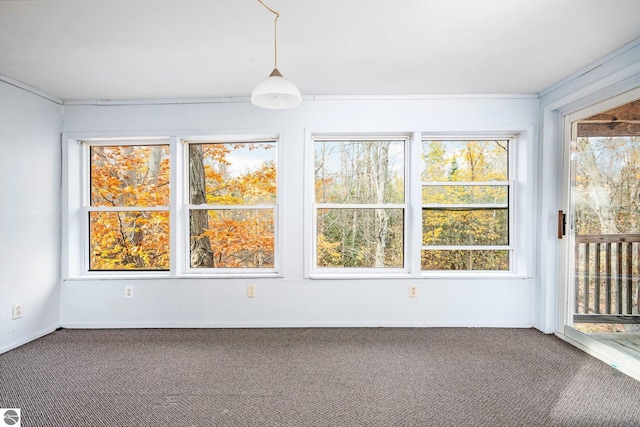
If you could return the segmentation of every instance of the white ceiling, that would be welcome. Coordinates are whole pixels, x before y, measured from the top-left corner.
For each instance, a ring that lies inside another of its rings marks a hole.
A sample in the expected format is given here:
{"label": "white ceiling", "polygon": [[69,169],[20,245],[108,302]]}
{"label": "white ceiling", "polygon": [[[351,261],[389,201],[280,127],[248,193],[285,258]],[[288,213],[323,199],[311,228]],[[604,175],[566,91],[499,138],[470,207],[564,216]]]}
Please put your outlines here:
{"label": "white ceiling", "polygon": [[[412,95],[435,94],[535,94],[640,36],[640,0],[263,0],[282,15],[278,22],[278,67],[285,77],[297,84],[304,95]],[[253,87],[273,69],[273,15],[255,0],[88,0],[12,1],[0,0],[0,74],[65,100],[175,98],[249,96]]]}

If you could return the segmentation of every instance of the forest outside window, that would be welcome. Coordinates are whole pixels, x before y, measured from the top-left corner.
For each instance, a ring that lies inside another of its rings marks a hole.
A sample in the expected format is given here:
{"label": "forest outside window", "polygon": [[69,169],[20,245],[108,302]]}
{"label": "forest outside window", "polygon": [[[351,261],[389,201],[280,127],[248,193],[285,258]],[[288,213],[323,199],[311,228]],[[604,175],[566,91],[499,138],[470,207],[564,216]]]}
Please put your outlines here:
{"label": "forest outside window", "polygon": [[276,233],[277,193],[276,144],[275,140],[264,141],[224,142],[202,141],[185,141],[188,152],[188,198],[187,202],[189,239],[188,246],[188,268],[192,270],[211,269],[217,271],[276,271]]}
{"label": "forest outside window", "polygon": [[86,210],[89,234],[89,271],[169,270],[170,266],[170,157],[168,144],[146,142],[142,144],[117,144],[107,145],[97,144],[88,146],[89,164],[89,205]]}
{"label": "forest outside window", "polygon": [[488,139],[484,140],[422,140],[422,168],[421,173],[422,189],[422,227],[421,270],[426,271],[460,270],[475,271],[510,271],[513,249],[510,243],[510,228],[512,191],[509,174],[510,164],[510,139]]}
{"label": "forest outside window", "polygon": [[314,240],[314,271],[330,271],[335,268],[344,271],[402,271],[405,267],[405,223],[407,206],[405,199],[405,160],[406,138],[339,139],[315,137],[314,142],[314,208],[313,215],[315,227]]}
{"label": "forest outside window", "polygon": [[[499,273],[526,274],[528,228],[514,227],[516,206],[529,206],[521,190],[516,198],[514,165],[518,162],[519,183],[528,180],[522,149],[527,135],[457,139],[413,133],[413,137],[370,135],[312,135],[309,140],[308,208],[308,277],[357,276],[421,276]],[[278,274],[280,257],[277,135],[224,137],[110,139],[90,140],[68,145],[68,214],[67,229],[70,257],[68,277],[97,276],[230,276]],[[529,224],[529,209],[519,209],[518,224]],[[73,179],[83,174],[84,180]]]}
{"label": "forest outside window", "polygon": [[[70,264],[69,277],[78,277],[84,275],[130,277],[229,275],[274,275],[278,264],[277,209],[277,136],[249,136],[235,135],[230,137],[181,139],[177,137],[128,139],[121,138],[88,140],[69,146],[69,152],[82,156],[81,168],[76,169],[73,162],[69,162],[69,177],[81,171],[85,177],[81,185],[69,178],[68,186],[83,193],[82,199],[69,198],[70,213],[67,232],[77,238],[69,240],[69,251],[84,259],[83,263]],[[74,221],[73,200],[81,201],[82,226]]]}

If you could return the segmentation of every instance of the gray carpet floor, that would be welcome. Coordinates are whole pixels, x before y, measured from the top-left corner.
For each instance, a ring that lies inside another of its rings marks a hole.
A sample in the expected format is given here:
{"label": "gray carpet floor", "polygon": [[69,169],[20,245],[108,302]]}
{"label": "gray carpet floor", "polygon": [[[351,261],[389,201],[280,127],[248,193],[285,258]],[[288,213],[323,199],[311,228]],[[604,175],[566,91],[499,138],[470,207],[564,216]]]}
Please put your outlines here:
{"label": "gray carpet floor", "polygon": [[0,355],[0,407],[22,409],[22,426],[418,426],[640,426],[640,383],[554,337],[527,329],[408,328],[322,328],[316,329],[180,329],[62,330]]}

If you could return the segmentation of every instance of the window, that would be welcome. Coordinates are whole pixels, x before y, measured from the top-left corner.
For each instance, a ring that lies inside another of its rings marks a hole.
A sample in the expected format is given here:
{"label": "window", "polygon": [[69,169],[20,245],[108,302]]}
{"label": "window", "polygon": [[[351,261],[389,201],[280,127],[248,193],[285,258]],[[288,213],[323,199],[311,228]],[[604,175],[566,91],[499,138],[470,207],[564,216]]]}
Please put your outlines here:
{"label": "window", "polygon": [[136,270],[168,270],[170,259],[169,245],[170,233],[170,176],[169,145],[165,143],[147,143],[143,145],[132,144],[106,145],[95,144],[89,146],[89,205],[86,210],[89,227],[89,270],[99,271]]}
{"label": "window", "polygon": [[[305,276],[310,277],[427,277],[457,275],[526,274],[530,255],[530,194],[515,190],[515,182],[525,186],[529,179],[525,133],[505,132],[467,138],[416,133],[389,135],[309,134],[306,153],[307,168],[303,241],[288,235],[287,242],[299,241],[305,252]],[[218,137],[189,137],[93,139],[67,145],[67,213],[65,249],[69,254],[65,277],[100,276],[226,277],[246,276],[278,276],[280,267],[278,135],[237,135]],[[297,203],[295,194],[291,194],[290,203]]]}
{"label": "window", "polygon": [[405,150],[406,140],[401,138],[379,139],[339,139],[315,138],[314,143],[314,255],[314,271],[333,269],[357,269],[400,270],[405,268],[405,222],[407,206],[405,200]]}
{"label": "window", "polygon": [[[463,272],[467,275],[522,274],[526,271],[528,253],[523,242],[528,234],[526,229],[514,227],[514,207],[519,199],[521,206],[526,200],[516,198],[512,179],[517,140],[523,146],[525,133],[516,137],[510,132],[501,136],[461,138],[427,136],[416,132],[412,137],[396,137],[311,135],[309,142],[313,159],[313,171],[310,224],[313,231],[311,237],[309,277],[330,277],[336,275],[381,277],[385,275],[416,277],[442,275],[446,277]],[[526,171],[526,161],[521,157],[519,170]],[[526,224],[527,213],[520,213],[521,219]]]}
{"label": "window", "polygon": [[225,142],[187,141],[188,157],[189,264],[191,269],[275,269],[275,231],[277,198],[275,141],[253,142]]}
{"label": "window", "polygon": [[227,137],[192,137],[89,139],[67,144],[68,196],[65,250],[70,255],[65,277],[97,276],[122,277],[273,276],[277,274],[278,254],[277,136],[234,135]]}
{"label": "window", "polygon": [[509,139],[494,140],[422,140],[421,192],[422,196],[422,227],[421,270],[510,270],[511,249],[510,242],[510,202],[511,194],[509,176]]}

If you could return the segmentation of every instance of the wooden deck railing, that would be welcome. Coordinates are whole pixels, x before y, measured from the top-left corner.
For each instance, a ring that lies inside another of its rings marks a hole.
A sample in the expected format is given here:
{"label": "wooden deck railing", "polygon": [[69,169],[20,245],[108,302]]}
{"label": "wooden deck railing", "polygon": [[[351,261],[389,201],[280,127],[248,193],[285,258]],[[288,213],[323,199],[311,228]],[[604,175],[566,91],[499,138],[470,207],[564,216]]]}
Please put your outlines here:
{"label": "wooden deck railing", "polygon": [[574,323],[629,323],[640,324],[640,234],[617,234],[615,235],[575,235],[576,248],[575,253],[575,300]]}

